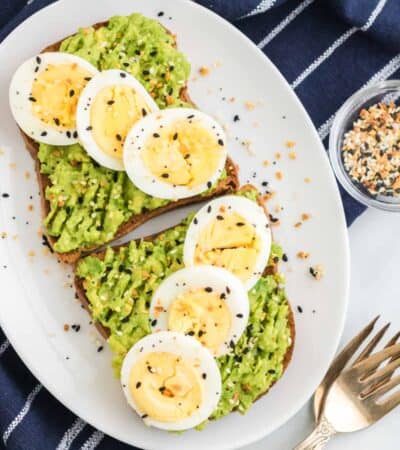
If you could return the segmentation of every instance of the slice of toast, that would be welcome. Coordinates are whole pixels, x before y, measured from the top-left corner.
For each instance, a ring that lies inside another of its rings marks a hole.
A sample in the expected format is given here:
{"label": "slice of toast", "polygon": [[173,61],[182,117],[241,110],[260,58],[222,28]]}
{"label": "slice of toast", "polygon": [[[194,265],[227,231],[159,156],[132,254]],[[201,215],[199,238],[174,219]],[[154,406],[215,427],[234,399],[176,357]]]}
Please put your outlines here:
{"label": "slice of toast", "polygon": [[[287,350],[283,360],[283,372],[286,370],[292,358],[295,343],[296,331],[293,311],[288,300],[288,306],[289,310],[288,315],[288,326],[290,333],[291,343]],[[77,265],[75,265],[75,273],[74,282],[76,291],[76,295],[82,305],[91,316],[91,312],[90,303],[85,290],[83,282],[84,280],[76,274]],[[107,340],[110,335],[109,329],[105,327],[99,322],[95,321],[94,324],[101,335]],[[272,262],[270,266],[266,266],[263,276],[267,276],[278,272],[278,263]],[[164,230],[160,232],[135,241],[138,243],[142,240],[151,241],[155,239],[167,230]],[[103,260],[107,251],[103,250],[89,255]],[[248,185],[240,187],[240,191],[254,189],[254,186]],[[112,247],[114,250],[129,245],[129,242],[124,244]],[[259,197],[258,202],[263,208],[268,217],[268,213],[264,205]],[[259,398],[267,393],[274,383],[269,388],[258,397]]]}
{"label": "slice of toast", "polygon": [[[65,253],[61,253],[55,252],[60,260],[66,263],[72,264],[77,261],[79,257],[92,251],[129,233],[152,218],[174,209],[187,205],[204,201],[220,195],[235,192],[238,188],[239,184],[238,177],[238,170],[236,166],[229,157],[226,162],[225,168],[227,177],[219,181],[219,182],[213,190],[205,194],[179,200],[158,208],[136,215],[134,215],[120,226],[113,239],[100,245],[96,245],[79,249]],[[25,145],[35,163],[35,169],[38,181],[41,201],[42,218],[46,218],[50,210],[50,206],[45,196],[46,187],[51,184],[48,176],[41,173],[40,168],[40,162],[38,158],[39,145],[21,130]],[[191,100],[187,90],[187,86],[184,86],[180,92],[180,99],[195,106]],[[58,51],[64,39],[45,48],[42,52],[54,52]],[[49,244],[52,249],[58,239],[47,234],[45,229],[45,233]],[[91,26],[95,29],[106,26],[108,22],[100,22]]]}

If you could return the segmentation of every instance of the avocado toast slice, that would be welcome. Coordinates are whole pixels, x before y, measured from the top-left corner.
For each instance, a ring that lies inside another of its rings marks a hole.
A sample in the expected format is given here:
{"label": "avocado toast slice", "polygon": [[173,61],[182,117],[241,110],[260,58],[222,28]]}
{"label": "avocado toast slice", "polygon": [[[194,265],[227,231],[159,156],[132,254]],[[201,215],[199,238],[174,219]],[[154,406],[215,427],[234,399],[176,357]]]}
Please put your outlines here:
{"label": "avocado toast slice", "polygon": [[[152,295],[164,278],[183,267],[183,246],[187,229],[194,215],[190,216],[178,225],[155,235],[101,251],[80,259],[75,267],[75,285],[78,298],[91,315],[99,331],[107,340],[114,354],[113,365],[118,375],[124,357],[130,347],[143,337],[151,332],[148,311]],[[216,420],[234,410],[244,413],[254,401],[266,393],[282,375],[291,360],[295,338],[295,325],[292,311],[283,287],[284,280],[278,271],[278,266],[283,254],[279,245],[273,244],[268,265],[259,281],[249,292],[250,306],[250,318],[245,332],[233,349],[232,354],[223,356],[217,359],[222,375],[223,389],[220,403],[211,418]],[[258,202],[256,188],[246,185],[237,193]]]}
{"label": "avocado toast slice", "polygon": [[[228,157],[224,174],[212,188],[203,194],[173,202],[149,196],[134,186],[124,172],[117,172],[101,167],[93,161],[79,144],[60,147],[37,143],[22,132],[26,146],[34,160],[40,190],[42,211],[47,239],[51,247],[63,262],[73,263],[82,255],[90,252],[130,232],[153,217],[182,206],[198,202],[237,190],[238,185],[237,168]],[[177,51],[175,37],[158,22],[138,14],[125,17],[114,17],[106,22],[98,23],[44,49],[43,52],[60,51],[74,54],[87,60],[101,70],[116,68],[129,72],[139,79],[153,97],[160,108],[171,107],[194,106],[187,93],[187,80],[191,69],[183,54]]]}

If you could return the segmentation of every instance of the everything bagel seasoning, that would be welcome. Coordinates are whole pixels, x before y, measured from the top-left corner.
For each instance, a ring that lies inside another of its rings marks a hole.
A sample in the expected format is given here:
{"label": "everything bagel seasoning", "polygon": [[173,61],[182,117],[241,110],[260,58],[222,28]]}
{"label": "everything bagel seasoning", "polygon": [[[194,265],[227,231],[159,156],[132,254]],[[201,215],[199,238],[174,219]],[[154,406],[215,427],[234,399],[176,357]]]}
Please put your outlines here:
{"label": "everything bagel seasoning", "polygon": [[400,108],[392,102],[388,104],[382,103],[375,104],[366,109],[362,109],[357,120],[353,123],[353,128],[345,134],[342,149],[342,154],[344,166],[353,182],[361,186],[373,197],[379,196],[400,197]]}

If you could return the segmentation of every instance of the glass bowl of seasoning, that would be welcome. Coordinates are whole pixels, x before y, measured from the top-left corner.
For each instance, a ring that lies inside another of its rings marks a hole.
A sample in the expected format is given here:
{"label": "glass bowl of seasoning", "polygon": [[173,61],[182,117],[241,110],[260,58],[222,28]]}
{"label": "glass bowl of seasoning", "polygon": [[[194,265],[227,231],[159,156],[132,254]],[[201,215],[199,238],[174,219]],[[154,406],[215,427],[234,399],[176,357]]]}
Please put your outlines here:
{"label": "glass bowl of seasoning", "polygon": [[389,211],[400,211],[400,80],[390,80],[362,89],[349,98],[340,109],[336,115],[331,130],[329,144],[329,154],[334,171],[338,179],[346,191],[353,197],[365,205],[374,207]]}

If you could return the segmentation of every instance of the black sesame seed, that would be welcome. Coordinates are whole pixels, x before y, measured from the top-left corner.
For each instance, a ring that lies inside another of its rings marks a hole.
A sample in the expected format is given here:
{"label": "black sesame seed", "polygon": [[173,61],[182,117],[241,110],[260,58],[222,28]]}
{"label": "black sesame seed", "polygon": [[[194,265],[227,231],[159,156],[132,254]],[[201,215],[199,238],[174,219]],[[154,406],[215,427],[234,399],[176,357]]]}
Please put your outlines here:
{"label": "black sesame seed", "polygon": [[239,313],[235,315],[237,316],[235,317],[242,318],[243,318],[243,314]]}
{"label": "black sesame seed", "polygon": [[157,133],[153,133],[153,137],[155,138],[159,138],[161,136]]}
{"label": "black sesame seed", "polygon": [[288,257],[285,252],[282,256],[282,260],[285,262],[288,262]]}
{"label": "black sesame seed", "polygon": [[57,118],[55,118],[53,119],[55,124],[57,125],[55,126],[59,126],[60,124],[60,120]]}
{"label": "black sesame seed", "polygon": [[115,136],[118,141],[122,141],[122,136],[120,134],[116,134],[116,136]]}
{"label": "black sesame seed", "polygon": [[93,78],[91,77],[85,77],[84,79],[85,81],[89,81]]}
{"label": "black sesame seed", "polygon": [[75,95],[75,92],[72,88],[69,92],[69,96],[72,97]]}
{"label": "black sesame seed", "polygon": [[226,299],[226,295],[224,292],[220,294],[220,298],[221,300]]}
{"label": "black sesame seed", "polygon": [[75,131],[73,133],[73,138],[76,138],[74,139],[78,138],[78,133],[79,132]]}
{"label": "black sesame seed", "polygon": [[166,179],[169,178],[169,174],[168,173],[164,173],[160,175],[162,176],[161,177]]}
{"label": "black sesame seed", "polygon": [[38,56],[37,55],[36,60],[37,64],[41,64],[41,60],[42,61],[40,57]]}
{"label": "black sesame seed", "polygon": [[243,222],[237,222],[236,225],[237,227],[241,227],[245,226],[245,223]]}
{"label": "black sesame seed", "polygon": [[213,291],[212,287],[206,287],[205,290],[206,292],[211,293]]}
{"label": "black sesame seed", "polygon": [[43,137],[47,135],[47,133],[48,132],[45,131],[41,132],[40,136],[41,135]]}
{"label": "black sesame seed", "polygon": [[157,319],[153,319],[155,320],[152,320],[151,325],[151,326],[155,327],[153,326],[156,326],[157,322]]}
{"label": "black sesame seed", "polygon": [[301,306],[297,306],[297,309],[299,313],[303,313],[303,308]]}
{"label": "black sesame seed", "polygon": [[236,122],[240,120],[240,119],[239,115],[235,115],[233,119],[235,123]]}
{"label": "black sesame seed", "polygon": [[29,101],[34,102],[38,101],[35,99],[37,98],[35,98],[32,96],[30,96],[29,99]]}
{"label": "black sesame seed", "polygon": [[120,76],[121,78],[125,78],[126,77],[126,73],[122,72],[120,72]]}
{"label": "black sesame seed", "polygon": [[217,215],[216,218],[218,220],[224,220],[224,217],[221,215]]}
{"label": "black sesame seed", "polygon": [[140,381],[136,383],[136,389],[140,388],[141,384],[141,382]]}
{"label": "black sesame seed", "polygon": [[67,130],[66,135],[68,138],[71,138],[71,133],[72,132],[68,131]]}
{"label": "black sesame seed", "polygon": [[210,189],[212,187],[212,183],[210,182],[211,181],[207,182],[207,187]]}
{"label": "black sesame seed", "polygon": [[218,142],[219,145],[222,146],[224,145],[224,141],[221,139],[219,139]]}
{"label": "black sesame seed", "polygon": [[[177,131],[173,136],[173,140],[177,140],[178,136],[178,135]],[[187,154],[186,156],[185,154],[185,160],[186,158]]]}
{"label": "black sesame seed", "polygon": [[108,105],[112,105],[116,102],[114,100],[110,100],[108,101],[107,102]]}
{"label": "black sesame seed", "polygon": [[103,346],[99,346],[97,349],[97,352],[101,352],[102,351],[104,347]]}
{"label": "black sesame seed", "polygon": [[189,336],[194,336],[195,332],[192,330],[187,333]]}
{"label": "black sesame seed", "polygon": [[202,373],[202,378],[205,379],[207,378],[207,374],[206,373]]}
{"label": "black sesame seed", "polygon": [[90,126],[86,127],[87,132],[88,131],[91,131],[93,129],[92,126]]}
{"label": "black sesame seed", "polygon": [[190,114],[192,115],[187,116],[187,120],[188,118],[189,120],[194,118],[194,114]]}
{"label": "black sesame seed", "polygon": [[161,12],[158,12],[157,16],[160,17],[164,16],[164,12],[163,11],[159,11]]}
{"label": "black sesame seed", "polygon": [[193,222],[196,226],[198,223],[198,219],[196,217],[193,219]]}

